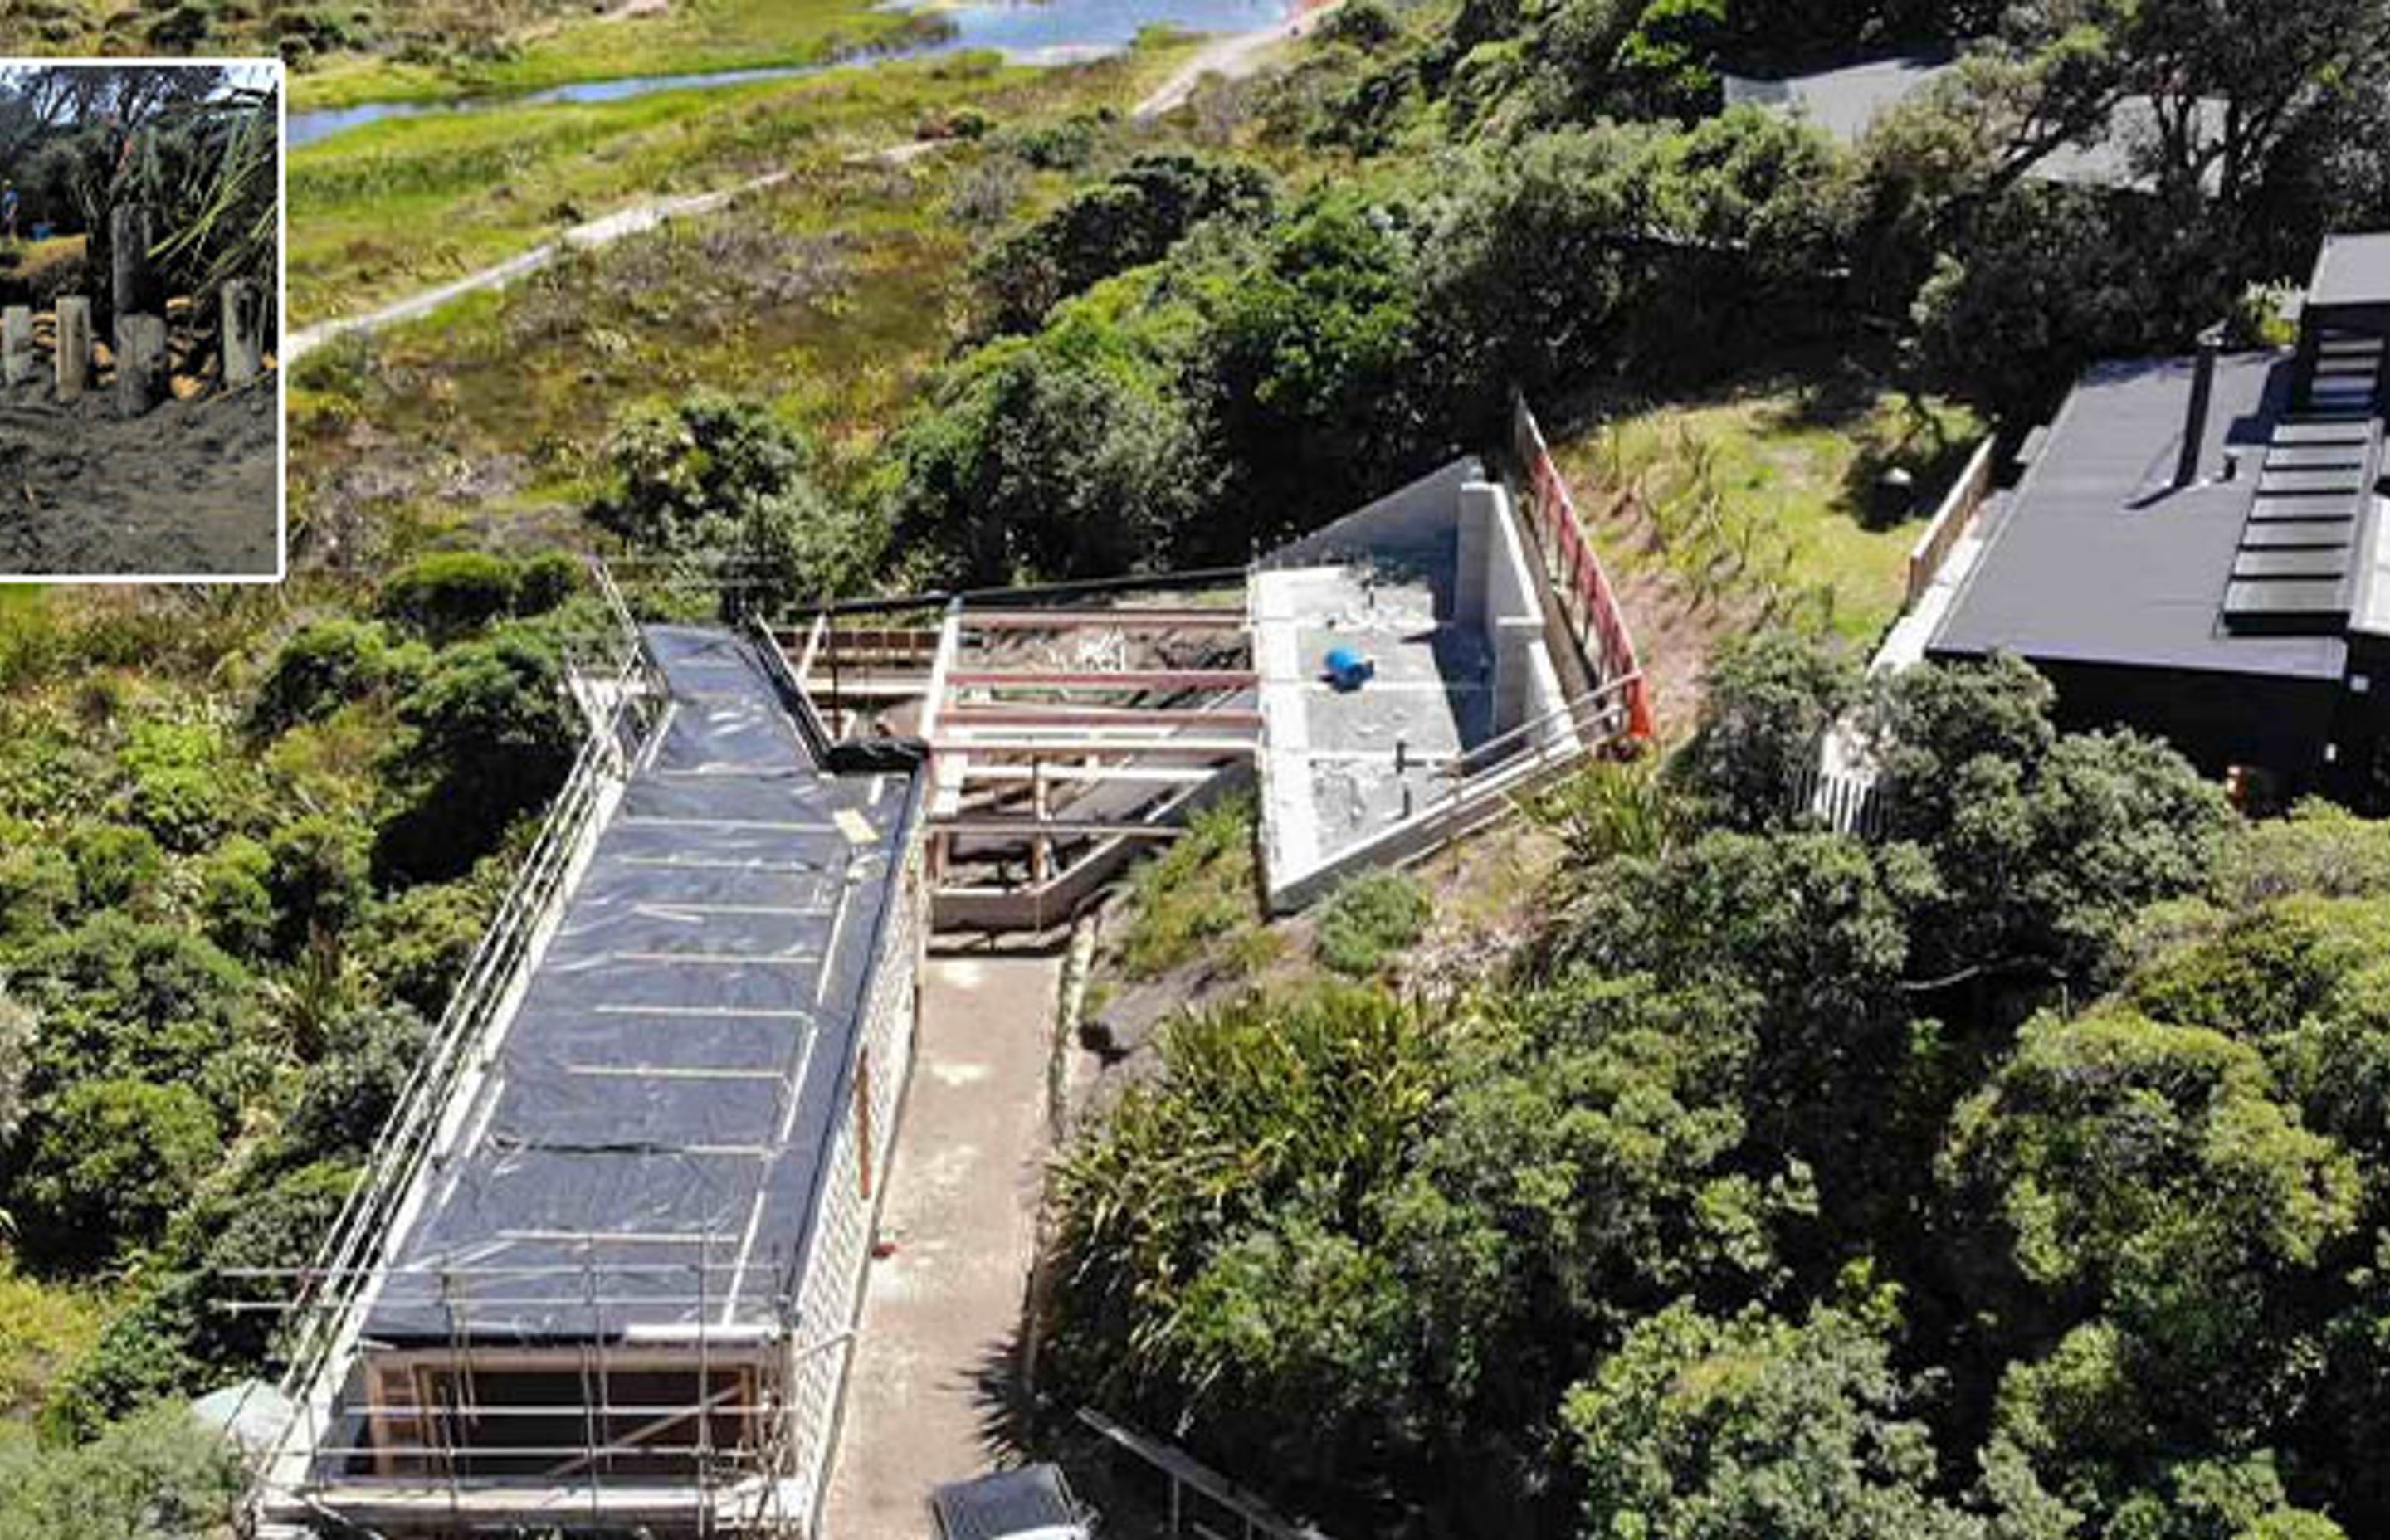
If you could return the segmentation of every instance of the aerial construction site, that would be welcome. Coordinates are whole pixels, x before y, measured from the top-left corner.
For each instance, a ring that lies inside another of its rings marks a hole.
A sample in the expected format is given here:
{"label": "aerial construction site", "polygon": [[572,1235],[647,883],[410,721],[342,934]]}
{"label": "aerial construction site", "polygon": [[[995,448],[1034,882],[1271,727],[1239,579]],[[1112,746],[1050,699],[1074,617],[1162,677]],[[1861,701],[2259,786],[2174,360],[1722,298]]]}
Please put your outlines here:
{"label": "aerial construction site", "polygon": [[913,597],[712,627],[636,624],[618,600],[621,656],[575,680],[590,731],[580,760],[316,1264],[299,1277],[251,1501],[262,1533],[301,1534],[328,1524],[397,1534],[510,1530],[816,1535],[881,1197],[902,1148],[921,956],[932,931],[1048,931],[1071,919],[1138,854],[1176,837],[1189,811],[1234,789],[1257,789],[1268,905],[1291,912],[1356,869],[1410,862],[1496,815],[1539,779],[1649,735],[1640,673],[1608,585],[1523,406],[1511,492],[1480,462],[1460,461],[1240,571],[1194,573],[1106,587]]}

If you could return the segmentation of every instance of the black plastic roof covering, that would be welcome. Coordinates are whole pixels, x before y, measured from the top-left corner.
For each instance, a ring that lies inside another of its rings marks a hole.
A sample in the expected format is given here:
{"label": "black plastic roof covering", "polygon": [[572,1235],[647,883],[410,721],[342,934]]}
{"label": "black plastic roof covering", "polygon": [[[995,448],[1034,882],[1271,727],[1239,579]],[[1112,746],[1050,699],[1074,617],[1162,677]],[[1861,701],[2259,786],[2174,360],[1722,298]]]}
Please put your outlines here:
{"label": "black plastic roof covering", "polygon": [[867,977],[916,808],[919,777],[897,766],[842,776],[817,767],[769,669],[746,639],[696,627],[651,627],[648,639],[670,687],[671,708],[579,877],[463,1123],[460,1146],[419,1184],[418,1206],[367,1321],[367,1338],[383,1341],[612,1339],[631,1328],[769,1328],[808,1239],[818,1160],[842,1110]]}

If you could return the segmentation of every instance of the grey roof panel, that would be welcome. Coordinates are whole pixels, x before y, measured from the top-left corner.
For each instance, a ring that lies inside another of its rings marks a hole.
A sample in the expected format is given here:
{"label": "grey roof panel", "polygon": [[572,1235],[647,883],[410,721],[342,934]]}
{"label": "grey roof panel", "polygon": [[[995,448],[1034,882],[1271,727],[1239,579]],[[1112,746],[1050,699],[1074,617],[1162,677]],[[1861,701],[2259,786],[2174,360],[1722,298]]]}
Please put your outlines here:
{"label": "grey roof panel", "polygon": [[2267,469],[2261,476],[2258,488],[2260,496],[2352,495],[2359,489],[2361,468]]}
{"label": "grey roof panel", "polygon": [[2338,578],[2345,572],[2350,563],[2351,546],[2280,549],[2244,547],[2236,558],[2232,571],[2236,579],[2295,578]]}
{"label": "grey roof panel", "polygon": [[2332,421],[2294,420],[2279,424],[2272,436],[2274,443],[2286,445],[2343,444],[2362,444],[2367,441],[2366,422],[2343,419]]}
{"label": "grey roof panel", "polygon": [[2255,500],[2250,506],[2249,521],[2255,524],[2287,522],[2355,521],[2358,510],[2358,499],[2353,490],[2333,498],[2313,497],[2270,497]]}
{"label": "grey roof panel", "polygon": [[[2338,678],[2347,655],[2345,636],[2238,635],[2225,628],[2221,608],[2246,528],[2254,545],[2272,545],[2275,537],[2247,525],[2256,500],[2255,476],[2170,488],[2194,366],[2190,359],[2108,363],[2088,372],[2053,425],[2048,444],[1999,515],[1930,649],[1938,655],[1978,656],[2002,649],[2050,662],[2107,663],[2213,673]],[[2297,361],[2285,353],[2226,355],[2218,360],[2202,464],[2213,471],[2229,448],[2250,456],[2268,446],[2290,402]],[[2294,532],[2298,545],[2346,536],[2355,520],[2317,520],[2315,498],[2293,498],[2260,523]],[[2294,431],[2297,443],[2336,443],[2351,430],[2335,425]]]}
{"label": "grey roof panel", "polygon": [[2348,549],[2357,533],[2354,520],[2343,519],[2332,520],[2282,520],[2251,524],[2242,532],[2242,549],[2319,547]]}
{"label": "grey roof panel", "polygon": [[2288,580],[2284,581],[2236,581],[2229,585],[2225,604],[2226,612],[2236,615],[2296,615],[2345,614],[2346,607],[2344,587],[2336,579],[2330,581]]}
{"label": "grey roof panel", "polygon": [[2371,305],[2390,303],[2390,234],[2351,234],[2327,236],[2308,287],[2306,302],[2311,306]]}
{"label": "grey roof panel", "polygon": [[2353,437],[2344,443],[2314,445],[2288,444],[2268,449],[2264,461],[2266,470],[2333,467],[2357,468],[2361,466],[2366,447],[2364,439]]}

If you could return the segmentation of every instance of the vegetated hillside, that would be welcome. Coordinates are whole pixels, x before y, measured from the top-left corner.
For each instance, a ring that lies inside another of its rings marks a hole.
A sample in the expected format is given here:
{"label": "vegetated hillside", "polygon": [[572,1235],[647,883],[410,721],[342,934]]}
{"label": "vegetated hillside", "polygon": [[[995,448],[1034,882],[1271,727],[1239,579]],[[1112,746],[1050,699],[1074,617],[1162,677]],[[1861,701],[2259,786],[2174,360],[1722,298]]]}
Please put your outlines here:
{"label": "vegetated hillside", "polygon": [[[1860,683],[1848,664],[1780,632],[1722,657],[1699,734],[1665,766],[1602,766],[1549,800],[1565,841],[1533,941],[1473,981],[1404,991],[1378,982],[1275,989],[1183,1015],[1161,1033],[1158,1071],[1079,1136],[1061,1163],[1047,1392],[1183,1435],[1201,1456],[1343,1534],[1727,1538],[2154,1535],[2193,1540],[2379,1534],[2390,1504],[2372,1450],[2384,1433],[2381,1238],[2390,1208],[2384,971],[2390,964],[2390,828],[2321,807],[2247,827],[2168,749],[2127,736],[2053,733],[2048,687],[2017,663]],[[1820,831],[1786,810],[1782,781],[1831,712],[1851,707],[1900,736],[1887,761],[1892,832],[1875,844]]]}
{"label": "vegetated hillside", "polygon": [[[2382,0],[1351,5],[1277,78],[1209,87],[1167,123],[1123,118],[1160,52],[1027,82],[978,62],[584,113],[516,109],[313,151],[294,169],[294,295],[313,314],[533,239],[688,178],[717,185],[784,164],[799,174],[751,207],[589,256],[433,320],[337,351],[292,382],[297,586],[280,595],[50,595],[0,604],[0,1199],[18,1281],[0,1292],[12,1413],[40,1415],[53,1447],[0,1439],[0,1513],[34,1534],[132,1527],[96,1499],[78,1506],[94,1460],[196,1512],[221,1497],[206,1458],[185,1459],[170,1418],[103,1418],[249,1372],[265,1326],[203,1309],[211,1268],[297,1256],[319,1232],[536,813],[570,739],[556,658],[582,599],[536,547],[595,542],[656,611],[707,612],[733,571],[768,597],[1243,558],[1497,431],[1512,384],[1542,401],[1607,386],[1660,404],[1701,398],[1758,353],[1859,358],[1981,414],[2041,411],[2085,359],[2176,344],[2237,306],[2247,284],[2302,272],[2323,228],[2390,221]],[[1248,1012],[1215,1030],[1253,1116],[1214,1105],[1125,1114],[1115,1136],[1188,1140],[1201,1204],[1158,1192],[1146,1238],[1073,1234],[1091,1260],[1066,1354],[1085,1393],[1182,1411],[1190,1387],[1199,1442],[1292,1495],[1388,1523],[1668,1534],[2323,1533],[2274,1508],[2329,1506],[2352,1530],[2383,1514],[2349,1451],[2371,1437],[2371,1135],[2338,1036],[2076,1027],[2070,1007],[2128,974],[2118,929],[2249,867],[2212,897],[2219,936],[2271,886],[2322,881],[2329,825],[2251,841],[2157,754],[2113,745],[2043,747],[2006,687],[1969,699],[2007,726],[1967,770],[1968,815],[1936,815],[1882,852],[1808,836],[1700,830],[1734,823],[1731,788],[1588,794],[1592,885],[1500,995],[1447,1012],[1394,1004],[1367,984],[1300,1016]],[[749,4],[572,23],[481,65],[379,30],[365,60],[310,77],[317,100],[588,73],[598,53],[667,64],[846,27],[843,9]],[[1856,151],[1754,110],[1720,115],[1717,71],[1909,40],[1983,38],[1981,57]],[[2118,94],[2229,96],[2242,108],[2217,152],[2188,143],[2146,167],[2152,193],[2118,196],[2024,174],[2053,140],[2100,122]],[[123,11],[114,47],[173,17],[212,39],[346,23],[232,4]],[[1363,972],[1404,905],[1356,899],[1346,958]],[[1258,1154],[1240,1142],[1298,1084],[1320,1095]],[[931,138],[944,148],[903,165],[846,157]],[[2317,870],[2294,881],[2264,866],[2285,840]],[[2019,1035],[2017,1017],[2056,996],[2054,1025]]]}

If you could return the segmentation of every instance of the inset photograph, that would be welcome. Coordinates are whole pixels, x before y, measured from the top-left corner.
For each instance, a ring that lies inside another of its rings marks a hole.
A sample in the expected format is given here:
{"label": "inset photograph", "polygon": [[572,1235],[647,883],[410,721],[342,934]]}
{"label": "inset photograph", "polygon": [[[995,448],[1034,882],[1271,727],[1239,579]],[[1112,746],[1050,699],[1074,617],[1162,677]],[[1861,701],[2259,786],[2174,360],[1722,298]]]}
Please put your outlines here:
{"label": "inset photograph", "polygon": [[0,581],[274,581],[284,566],[280,348],[283,77],[278,60],[63,61],[0,59]]}

